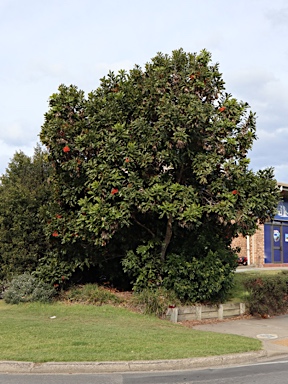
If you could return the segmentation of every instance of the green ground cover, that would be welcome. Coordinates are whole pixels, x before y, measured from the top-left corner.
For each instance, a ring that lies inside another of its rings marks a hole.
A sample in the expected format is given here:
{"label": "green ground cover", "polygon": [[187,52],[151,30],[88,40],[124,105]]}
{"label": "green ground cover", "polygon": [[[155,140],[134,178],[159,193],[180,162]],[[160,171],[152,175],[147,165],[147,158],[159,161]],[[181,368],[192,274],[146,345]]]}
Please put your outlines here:
{"label": "green ground cover", "polygon": [[29,304],[9,305],[0,301],[0,360],[11,360],[41,362],[52,361],[109,361],[188,358],[243,352],[262,349],[260,341],[239,336],[218,334],[190,329],[155,317],[132,312],[125,308],[115,307],[108,305],[99,306],[75,304],[71,305],[62,303],[46,304],[33,303]]}

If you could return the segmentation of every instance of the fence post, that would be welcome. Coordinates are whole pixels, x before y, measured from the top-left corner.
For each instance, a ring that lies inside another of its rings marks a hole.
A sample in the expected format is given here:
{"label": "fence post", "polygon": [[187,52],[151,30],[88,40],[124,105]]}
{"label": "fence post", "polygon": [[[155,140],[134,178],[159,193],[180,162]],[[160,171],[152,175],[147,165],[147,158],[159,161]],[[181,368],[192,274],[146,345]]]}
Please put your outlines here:
{"label": "fence post", "polygon": [[223,320],[223,304],[219,304],[218,309],[218,318],[219,320]]}
{"label": "fence post", "polygon": [[195,314],[196,316],[196,320],[197,320],[201,321],[202,319],[202,307],[201,305],[197,305],[196,308]]}
{"label": "fence post", "polygon": [[176,307],[172,309],[171,314],[170,321],[174,323],[177,323],[178,319],[178,308]]}
{"label": "fence post", "polygon": [[240,310],[240,315],[243,315],[244,314],[246,310],[245,305],[245,303],[240,303],[240,307],[239,312]]}

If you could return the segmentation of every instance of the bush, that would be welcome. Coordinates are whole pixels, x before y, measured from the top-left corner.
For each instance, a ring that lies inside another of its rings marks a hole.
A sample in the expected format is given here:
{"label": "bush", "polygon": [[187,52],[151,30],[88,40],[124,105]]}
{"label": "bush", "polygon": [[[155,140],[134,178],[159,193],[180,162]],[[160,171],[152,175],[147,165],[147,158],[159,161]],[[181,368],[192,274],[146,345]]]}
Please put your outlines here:
{"label": "bush", "polygon": [[133,300],[134,304],[138,306],[145,314],[152,314],[161,317],[166,313],[167,308],[171,305],[175,306],[181,304],[179,299],[177,299],[175,292],[167,290],[163,288],[159,288],[153,289],[147,288],[139,292],[134,293]]}
{"label": "bush", "polygon": [[55,289],[48,284],[27,273],[25,273],[14,278],[8,286],[3,295],[3,297],[6,303],[15,304],[22,302],[37,302],[35,301],[44,302],[50,302],[56,293]]}
{"label": "bush", "polygon": [[133,291],[140,292],[148,287],[148,288],[153,290],[160,286],[162,282],[162,262],[159,257],[159,250],[154,242],[150,241],[147,245],[142,245],[137,247],[136,252],[130,250],[122,261],[123,271],[132,277]]}
{"label": "bush", "polygon": [[209,251],[206,257],[200,258],[193,257],[188,258],[183,255],[172,254],[168,256],[165,268],[165,276],[163,280],[163,285],[169,290],[173,290],[181,301],[188,301],[193,303],[198,302],[208,302],[215,303],[224,302],[228,296],[233,283],[235,264],[234,259],[229,253],[224,250],[216,252]]}
{"label": "bush", "polygon": [[71,287],[70,291],[62,292],[61,299],[66,300],[73,303],[79,303],[99,305],[111,303],[114,304],[118,304],[122,302],[122,300],[114,294],[108,290],[96,284],[85,284],[87,285]]}
{"label": "bush", "polygon": [[253,315],[258,315],[262,316],[283,314],[287,311],[288,307],[288,274],[279,274],[271,276],[258,275],[254,277],[249,277],[244,283],[245,288],[249,291],[248,301],[249,312]]}
{"label": "bush", "polygon": [[201,245],[198,238],[199,252],[192,247],[190,242],[186,241],[185,246],[179,247],[179,252],[172,253],[168,254],[165,261],[160,260],[159,255],[159,250],[152,242],[147,245],[139,246],[135,252],[129,251],[122,262],[124,270],[133,278],[133,290],[139,292],[148,288],[154,292],[159,287],[165,288],[169,291],[173,291],[181,302],[188,302],[192,303],[199,302],[220,303],[226,301],[233,284],[234,273],[237,265],[234,250],[225,248],[219,239],[219,244],[215,245],[215,251],[210,250]]}

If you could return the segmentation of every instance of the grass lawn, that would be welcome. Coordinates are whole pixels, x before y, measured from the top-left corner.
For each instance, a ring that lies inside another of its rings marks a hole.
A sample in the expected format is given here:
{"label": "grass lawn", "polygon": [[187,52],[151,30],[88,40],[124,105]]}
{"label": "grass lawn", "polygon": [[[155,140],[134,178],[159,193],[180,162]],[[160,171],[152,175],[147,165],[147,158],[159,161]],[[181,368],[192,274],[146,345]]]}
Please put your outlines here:
{"label": "grass lawn", "polygon": [[49,304],[43,304],[35,303],[31,304],[9,305],[0,300],[0,360],[11,360],[41,362],[54,361],[109,361],[188,358],[243,352],[261,349],[261,342],[257,340],[238,336],[219,334],[194,330],[153,317],[135,313],[123,308],[106,305],[99,306],[75,304],[69,305],[61,303]]}

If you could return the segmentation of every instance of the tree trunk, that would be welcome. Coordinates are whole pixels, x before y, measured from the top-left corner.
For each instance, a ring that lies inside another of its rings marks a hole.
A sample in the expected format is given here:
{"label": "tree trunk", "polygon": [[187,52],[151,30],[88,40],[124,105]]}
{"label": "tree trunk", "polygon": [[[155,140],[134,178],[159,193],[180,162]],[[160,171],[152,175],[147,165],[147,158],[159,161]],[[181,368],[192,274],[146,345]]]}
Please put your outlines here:
{"label": "tree trunk", "polygon": [[172,215],[170,215],[167,222],[165,239],[164,240],[162,247],[161,254],[161,259],[163,263],[165,260],[167,249],[171,240],[172,236]]}

